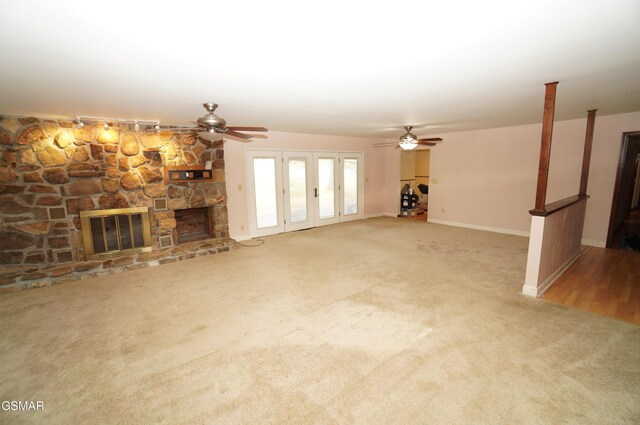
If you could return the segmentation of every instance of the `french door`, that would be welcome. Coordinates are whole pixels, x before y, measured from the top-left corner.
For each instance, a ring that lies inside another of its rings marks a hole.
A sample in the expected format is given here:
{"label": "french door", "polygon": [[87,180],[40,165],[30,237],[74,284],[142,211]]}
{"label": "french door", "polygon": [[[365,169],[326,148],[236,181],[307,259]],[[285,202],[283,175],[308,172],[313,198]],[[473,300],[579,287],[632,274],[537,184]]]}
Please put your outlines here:
{"label": "french door", "polygon": [[364,187],[363,182],[363,159],[361,153],[270,151],[246,151],[246,160],[249,215],[249,229],[252,237],[297,230],[363,218]]}

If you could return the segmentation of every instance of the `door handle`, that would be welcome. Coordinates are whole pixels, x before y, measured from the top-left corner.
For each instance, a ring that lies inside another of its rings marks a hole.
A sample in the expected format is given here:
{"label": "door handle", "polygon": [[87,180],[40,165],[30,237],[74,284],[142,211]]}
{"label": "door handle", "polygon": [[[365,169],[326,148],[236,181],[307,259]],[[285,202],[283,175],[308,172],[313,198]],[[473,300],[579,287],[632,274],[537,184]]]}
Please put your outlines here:
{"label": "door handle", "polygon": [[316,188],[314,188],[314,197],[316,197],[317,199],[318,195],[318,189]]}

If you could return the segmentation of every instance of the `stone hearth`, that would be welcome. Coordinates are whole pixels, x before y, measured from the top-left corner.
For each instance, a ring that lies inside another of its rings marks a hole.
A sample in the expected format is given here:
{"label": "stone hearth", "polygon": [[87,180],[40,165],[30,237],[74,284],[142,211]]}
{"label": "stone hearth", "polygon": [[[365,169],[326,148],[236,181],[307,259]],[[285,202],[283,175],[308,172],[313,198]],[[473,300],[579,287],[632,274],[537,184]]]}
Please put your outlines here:
{"label": "stone hearth", "polygon": [[[233,246],[234,241],[229,239],[227,217],[223,143],[203,140],[190,133],[144,129],[138,133],[125,124],[115,123],[106,131],[101,123],[76,129],[71,121],[42,119],[30,117],[0,117],[0,290],[14,290],[53,283],[99,273],[106,273],[184,259],[191,255],[219,252]],[[108,260],[87,261],[82,241],[79,212],[115,208],[146,208],[149,212],[152,251]],[[175,246],[179,240],[175,210],[207,208],[210,212],[209,238],[195,244]],[[200,166],[211,160],[213,177],[211,181],[166,182],[163,173],[164,166]]]}

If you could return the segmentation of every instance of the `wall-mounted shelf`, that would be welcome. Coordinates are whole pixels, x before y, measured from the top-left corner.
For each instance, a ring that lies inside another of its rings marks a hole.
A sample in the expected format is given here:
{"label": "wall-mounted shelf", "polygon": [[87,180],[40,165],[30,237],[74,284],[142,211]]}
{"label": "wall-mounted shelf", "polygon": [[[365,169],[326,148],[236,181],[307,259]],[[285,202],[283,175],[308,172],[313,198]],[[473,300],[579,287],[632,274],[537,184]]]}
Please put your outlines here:
{"label": "wall-mounted shelf", "polygon": [[165,183],[192,181],[213,181],[213,172],[211,169],[207,169],[200,165],[194,166],[168,166],[164,167],[164,175]]}

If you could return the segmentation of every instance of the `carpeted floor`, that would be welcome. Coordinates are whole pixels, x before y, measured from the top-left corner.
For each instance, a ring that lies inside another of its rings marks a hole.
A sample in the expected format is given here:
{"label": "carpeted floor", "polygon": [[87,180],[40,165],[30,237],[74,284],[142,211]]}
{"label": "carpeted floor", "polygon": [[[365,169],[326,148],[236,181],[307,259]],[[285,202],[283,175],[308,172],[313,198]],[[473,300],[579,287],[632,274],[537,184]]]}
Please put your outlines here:
{"label": "carpeted floor", "polygon": [[640,424],[640,327],[596,316],[521,295],[528,240],[524,238],[392,218],[377,218],[269,237],[261,248],[246,248],[181,262],[46,288],[0,296],[0,395],[3,400],[44,400],[44,411],[0,412],[0,423],[129,423],[306,424]]}

